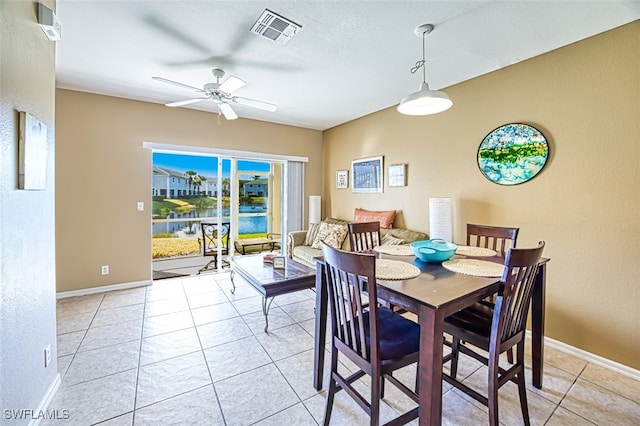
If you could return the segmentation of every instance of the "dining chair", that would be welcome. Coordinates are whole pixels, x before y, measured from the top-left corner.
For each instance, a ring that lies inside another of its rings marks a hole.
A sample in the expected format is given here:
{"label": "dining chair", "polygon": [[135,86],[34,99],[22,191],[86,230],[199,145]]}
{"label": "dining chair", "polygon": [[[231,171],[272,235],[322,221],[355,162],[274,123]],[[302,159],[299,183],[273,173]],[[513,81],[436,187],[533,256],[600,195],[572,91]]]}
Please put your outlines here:
{"label": "dining chair", "polygon": [[368,251],[381,244],[380,223],[381,222],[376,221],[372,222],[368,222],[348,223],[348,233],[350,241],[351,252],[359,252]]}
{"label": "dining chair", "polygon": [[[218,235],[220,235],[222,244],[221,249],[222,256],[227,256],[229,252],[230,223],[226,222],[221,224],[215,223],[203,223],[201,225],[201,238],[199,238],[203,251],[203,256],[206,257],[212,256],[214,258],[206,264],[206,265],[199,269],[198,274],[207,270],[216,269],[218,268]],[[221,263],[223,268],[230,266],[229,262],[223,258]]]}
{"label": "dining chair", "polygon": [[473,224],[467,224],[467,233],[466,242],[468,246],[488,248],[496,251],[498,256],[504,258],[508,249],[516,247],[516,242],[519,230],[519,228],[507,227],[501,227]]}
{"label": "dining chair", "polygon": [[[443,358],[443,362],[451,362],[449,375],[443,372],[443,379],[447,382],[488,407],[490,425],[498,425],[498,389],[510,380],[517,384],[522,414],[525,425],[530,425],[527,402],[524,371],[525,331],[528,312],[537,268],[545,243],[541,241],[535,249],[509,249],[506,254],[505,265],[494,307],[481,303],[477,303],[450,316],[445,319],[444,331],[453,337],[452,352]],[[482,362],[488,366],[488,396],[484,396],[457,380],[457,367],[460,352]],[[516,351],[515,363],[505,370],[499,366],[499,355],[515,347]],[[476,347],[488,353],[488,357],[472,348]]]}
{"label": "dining chair", "polygon": [[[384,396],[384,380],[388,380],[418,404],[418,394],[391,375],[396,370],[419,361],[420,329],[417,324],[395,313],[391,310],[374,304],[365,305],[366,294],[376,299],[377,294],[375,272],[376,254],[354,253],[332,248],[323,242],[322,250],[325,267],[331,322],[331,371],[323,424],[329,425],[335,394],[344,389],[370,417],[370,425],[378,425],[380,420],[380,401]],[[338,373],[338,356],[340,352],[358,366],[358,371],[346,377]],[[352,384],[366,374],[371,376],[371,393],[369,401],[356,390]],[[418,406],[392,420],[393,424],[404,424],[418,417]]]}

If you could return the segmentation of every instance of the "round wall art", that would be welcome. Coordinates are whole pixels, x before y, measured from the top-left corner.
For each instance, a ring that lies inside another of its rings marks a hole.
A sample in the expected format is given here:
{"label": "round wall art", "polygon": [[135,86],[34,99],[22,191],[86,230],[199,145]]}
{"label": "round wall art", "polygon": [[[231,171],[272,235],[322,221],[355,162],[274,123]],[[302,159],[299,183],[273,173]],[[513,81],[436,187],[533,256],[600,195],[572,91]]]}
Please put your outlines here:
{"label": "round wall art", "polygon": [[515,185],[523,183],[535,177],[543,168],[547,162],[549,151],[547,140],[539,130],[527,124],[512,123],[498,127],[485,137],[479,147],[477,155],[478,166],[483,175],[492,182],[502,185]]}

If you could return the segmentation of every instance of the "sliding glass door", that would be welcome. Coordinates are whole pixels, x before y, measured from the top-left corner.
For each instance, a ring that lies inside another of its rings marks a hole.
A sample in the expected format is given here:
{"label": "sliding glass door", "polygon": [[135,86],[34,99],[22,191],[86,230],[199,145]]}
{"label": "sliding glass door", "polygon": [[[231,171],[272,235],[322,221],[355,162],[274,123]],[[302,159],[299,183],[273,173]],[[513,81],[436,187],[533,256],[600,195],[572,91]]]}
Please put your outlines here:
{"label": "sliding glass door", "polygon": [[[283,195],[283,162],[258,160],[219,156],[197,155],[175,152],[154,152],[152,188],[153,202],[152,214],[153,260],[203,255],[203,240],[201,234],[201,223],[230,223],[230,242],[219,241],[218,247],[229,245],[229,254],[233,253],[234,242],[238,239],[264,237],[281,233]],[[221,251],[217,263],[223,259]]]}

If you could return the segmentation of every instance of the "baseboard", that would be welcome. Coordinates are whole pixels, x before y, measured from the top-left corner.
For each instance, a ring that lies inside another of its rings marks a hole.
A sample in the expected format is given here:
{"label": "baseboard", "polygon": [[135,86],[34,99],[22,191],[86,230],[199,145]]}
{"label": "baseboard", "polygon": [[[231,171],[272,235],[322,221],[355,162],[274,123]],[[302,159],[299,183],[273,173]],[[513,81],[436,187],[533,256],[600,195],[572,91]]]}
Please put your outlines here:
{"label": "baseboard", "polygon": [[[640,381],[640,370],[636,369],[600,356],[572,346],[565,343],[545,336],[544,341],[545,346],[574,356],[596,365],[603,367],[638,381]],[[531,338],[531,333],[527,329],[527,335]]]}
{"label": "baseboard", "polygon": [[145,281],[140,281],[125,283],[103,286],[95,287],[84,289],[61,292],[56,293],[56,298],[59,299],[70,297],[80,296],[111,291],[127,289],[148,286],[152,284],[152,280],[143,280]]}
{"label": "baseboard", "polygon": [[61,383],[61,379],[60,374],[56,374],[54,381],[50,385],[42,399],[39,405],[33,413],[36,417],[29,422],[29,426],[38,426],[43,418],[48,418],[57,413],[49,413],[48,410],[49,405],[53,398]]}

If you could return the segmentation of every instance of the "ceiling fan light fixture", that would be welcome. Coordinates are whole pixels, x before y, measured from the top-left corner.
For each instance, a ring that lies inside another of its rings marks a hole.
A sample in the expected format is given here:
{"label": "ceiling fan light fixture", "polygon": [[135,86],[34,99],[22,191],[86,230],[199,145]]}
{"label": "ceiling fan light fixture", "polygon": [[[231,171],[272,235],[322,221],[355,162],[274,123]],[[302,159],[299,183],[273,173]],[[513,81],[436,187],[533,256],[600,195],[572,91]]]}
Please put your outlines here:
{"label": "ceiling fan light fixture", "polygon": [[426,35],[432,32],[435,27],[431,24],[425,24],[418,26],[415,30],[415,34],[423,38],[422,60],[417,62],[415,66],[411,68],[411,74],[415,73],[418,69],[422,68],[423,81],[420,85],[419,90],[408,95],[401,100],[396,111],[406,115],[428,115],[442,112],[450,108],[453,104],[447,94],[441,91],[435,90],[431,90],[426,80],[426,64],[425,41]]}
{"label": "ceiling fan light fixture", "polygon": [[447,94],[441,91],[433,90],[429,89],[428,83],[422,82],[420,86],[419,90],[404,97],[401,101],[397,108],[397,111],[406,115],[424,115],[435,114],[449,109],[453,104]]}

